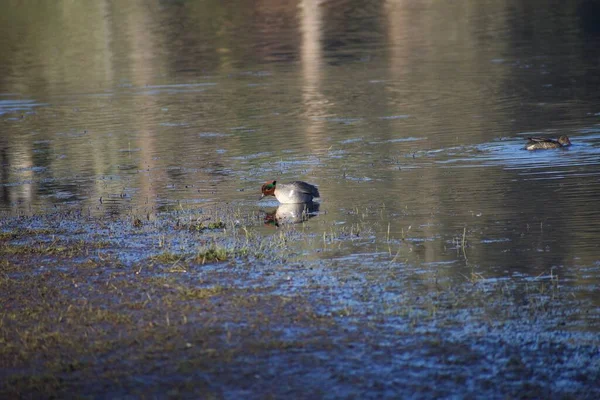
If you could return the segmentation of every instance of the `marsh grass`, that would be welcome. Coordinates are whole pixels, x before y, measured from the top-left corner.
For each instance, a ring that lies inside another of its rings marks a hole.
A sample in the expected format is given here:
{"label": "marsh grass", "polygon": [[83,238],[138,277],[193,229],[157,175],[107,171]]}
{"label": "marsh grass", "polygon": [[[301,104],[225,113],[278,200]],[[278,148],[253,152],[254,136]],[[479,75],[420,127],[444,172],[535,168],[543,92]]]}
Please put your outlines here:
{"label": "marsh grass", "polygon": [[236,253],[229,250],[224,247],[212,246],[207,249],[199,250],[193,259],[193,262],[204,264],[207,262],[220,261],[225,261]]}
{"label": "marsh grass", "polygon": [[8,260],[4,259],[0,260],[0,280],[2,275],[3,274],[11,272],[15,272],[19,270],[19,267],[13,263]]}
{"label": "marsh grass", "polygon": [[25,255],[42,255],[71,258],[82,255],[89,255],[91,251],[110,247],[111,243],[104,241],[87,242],[82,240],[77,241],[61,240],[55,238],[50,242],[35,241],[31,243],[21,244],[12,244],[8,243],[0,244],[0,255],[12,256]]}
{"label": "marsh grass", "polygon": [[166,251],[159,254],[150,257],[149,260],[151,262],[155,262],[165,264],[173,264],[181,261],[185,259],[185,255],[176,254],[168,251]]}
{"label": "marsh grass", "polygon": [[177,220],[174,229],[179,230],[186,230],[194,232],[199,232],[219,230],[227,228],[225,222],[221,221],[217,221],[207,222],[206,220],[202,221],[194,221],[182,222],[179,220]]}
{"label": "marsh grass", "polygon": [[9,240],[20,239],[35,236],[44,236],[55,235],[65,233],[61,230],[47,228],[41,229],[18,228],[11,231],[5,232],[0,232],[0,241],[5,241]]}
{"label": "marsh grass", "polygon": [[214,286],[216,287],[200,288],[192,288],[182,287],[178,288],[178,292],[182,300],[199,300],[211,298],[215,296],[227,294],[228,290],[220,286]]}
{"label": "marsh grass", "polygon": [[[221,262],[236,258],[247,257],[251,252],[251,248],[247,246],[223,246],[215,243],[207,247],[199,247],[194,254],[180,254],[167,251],[161,253],[150,257],[148,261],[152,263],[167,264],[173,265],[178,264],[184,265],[197,264],[203,264],[215,262]],[[257,254],[264,254],[255,249]]]}
{"label": "marsh grass", "polygon": [[[472,270],[445,280],[439,270],[426,276],[411,273],[407,258],[410,250],[403,236],[414,231],[403,229],[401,238],[394,238],[389,224],[380,229],[389,257],[382,262],[350,267],[329,258],[329,254],[319,253],[317,260],[309,260],[301,246],[321,251],[322,242],[329,249],[363,240],[377,240],[367,219],[382,210],[355,210],[360,221],[349,226],[319,226],[323,232],[303,225],[281,227],[266,236],[254,228],[265,221],[239,209],[226,208],[211,211],[166,213],[138,226],[130,214],[120,220],[77,220],[73,229],[86,240],[73,241],[60,234],[7,235],[0,244],[0,362],[3,382],[0,386],[0,398],[92,396],[108,387],[116,397],[128,397],[131,386],[140,386],[132,377],[157,384],[140,392],[142,398],[152,391],[190,394],[190,390],[198,390],[196,397],[206,397],[207,390],[223,383],[222,375],[244,379],[256,386],[259,373],[273,369],[273,360],[292,360],[297,373],[314,373],[315,362],[333,366],[372,352],[388,366],[394,361],[385,354],[406,352],[411,343],[416,343],[416,357],[425,350],[451,356],[456,342],[469,350],[471,339],[481,340],[480,333],[444,340],[445,329],[455,332],[465,325],[476,325],[486,332],[506,322],[529,330],[529,321],[546,322],[552,329],[570,299],[564,294],[554,271],[527,281],[495,282]],[[168,378],[189,373],[192,378],[175,388],[152,379],[159,371]],[[178,228],[173,227],[176,217],[184,221],[202,221],[200,225],[181,223]],[[465,228],[456,245],[469,247]],[[62,215],[40,221],[54,227]],[[44,255],[43,269],[31,260]],[[69,258],[89,254],[87,260]],[[40,235],[56,236],[44,242]]]}

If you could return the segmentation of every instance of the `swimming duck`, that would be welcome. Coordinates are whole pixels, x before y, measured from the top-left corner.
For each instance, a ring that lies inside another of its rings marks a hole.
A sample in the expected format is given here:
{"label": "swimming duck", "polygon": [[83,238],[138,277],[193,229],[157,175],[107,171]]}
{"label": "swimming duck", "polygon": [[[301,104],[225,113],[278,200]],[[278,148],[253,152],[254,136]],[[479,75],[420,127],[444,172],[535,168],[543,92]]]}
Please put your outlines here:
{"label": "swimming duck", "polygon": [[527,150],[552,149],[570,146],[572,144],[567,136],[563,135],[558,138],[558,140],[546,139],[548,138],[533,137],[527,138],[528,142],[526,146]]}
{"label": "swimming duck", "polygon": [[261,187],[262,194],[261,199],[267,196],[275,196],[280,203],[285,204],[290,204],[307,203],[312,202],[313,198],[317,198],[320,197],[319,192],[317,187],[302,181],[295,181],[288,183],[279,184],[275,181],[268,181]]}

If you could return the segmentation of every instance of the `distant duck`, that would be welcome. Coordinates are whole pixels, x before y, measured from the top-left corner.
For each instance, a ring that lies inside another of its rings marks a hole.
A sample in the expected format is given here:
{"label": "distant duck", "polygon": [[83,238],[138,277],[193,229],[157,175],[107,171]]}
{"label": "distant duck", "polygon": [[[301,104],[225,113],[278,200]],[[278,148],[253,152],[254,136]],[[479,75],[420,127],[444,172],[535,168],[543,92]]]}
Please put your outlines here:
{"label": "distant duck", "polygon": [[552,149],[570,146],[571,142],[567,136],[563,135],[558,138],[558,140],[546,139],[548,138],[533,137],[527,138],[528,142],[525,148],[528,150]]}
{"label": "distant duck", "polygon": [[295,181],[288,183],[279,184],[275,181],[268,181],[261,187],[262,194],[261,199],[267,196],[275,196],[280,203],[285,204],[309,203],[313,201],[313,198],[318,198],[320,195],[317,187],[308,183],[301,181]]}

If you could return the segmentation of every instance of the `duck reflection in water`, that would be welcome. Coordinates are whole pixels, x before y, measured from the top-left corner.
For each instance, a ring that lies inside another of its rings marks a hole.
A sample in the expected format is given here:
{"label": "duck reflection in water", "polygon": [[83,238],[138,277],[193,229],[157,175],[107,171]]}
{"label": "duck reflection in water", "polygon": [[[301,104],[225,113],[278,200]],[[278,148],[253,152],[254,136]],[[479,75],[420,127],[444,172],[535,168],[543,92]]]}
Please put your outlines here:
{"label": "duck reflection in water", "polygon": [[310,202],[308,203],[286,204],[280,204],[276,210],[271,212],[267,212],[265,218],[265,225],[273,225],[278,226],[286,224],[293,224],[306,221],[318,214],[319,208],[319,203]]}

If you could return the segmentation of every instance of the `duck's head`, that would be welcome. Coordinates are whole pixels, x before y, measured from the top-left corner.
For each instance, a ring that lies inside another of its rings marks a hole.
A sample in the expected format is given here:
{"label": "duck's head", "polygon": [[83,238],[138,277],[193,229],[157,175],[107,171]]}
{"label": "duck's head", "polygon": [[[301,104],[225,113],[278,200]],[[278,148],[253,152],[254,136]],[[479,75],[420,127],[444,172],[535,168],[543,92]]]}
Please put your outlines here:
{"label": "duck's head", "polygon": [[275,195],[276,181],[272,180],[274,181],[269,181],[262,185],[261,191],[262,193],[261,199],[267,196],[273,196]]}
{"label": "duck's head", "polygon": [[567,146],[571,145],[569,138],[565,135],[558,137],[558,142],[563,146]]}

